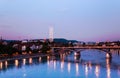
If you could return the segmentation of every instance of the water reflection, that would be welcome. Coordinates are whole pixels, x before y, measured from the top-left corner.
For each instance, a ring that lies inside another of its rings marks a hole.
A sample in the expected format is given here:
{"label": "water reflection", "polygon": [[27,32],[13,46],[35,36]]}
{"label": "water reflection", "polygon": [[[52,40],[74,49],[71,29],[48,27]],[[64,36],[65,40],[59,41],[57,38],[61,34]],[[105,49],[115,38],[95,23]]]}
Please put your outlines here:
{"label": "water reflection", "polygon": [[50,65],[50,56],[47,56],[47,64],[49,68]]}
{"label": "water reflection", "polygon": [[39,62],[41,62],[41,57],[39,57]]}
{"label": "water reflection", "polygon": [[5,67],[6,69],[8,65],[8,61],[5,61]]}
{"label": "water reflection", "polygon": [[81,56],[78,55],[74,56],[74,60],[77,61],[81,60],[80,59],[80,57]]}
{"label": "water reflection", "polygon": [[76,76],[79,76],[79,64],[77,63],[75,64],[76,70]]}
{"label": "water reflection", "polygon": [[29,58],[29,64],[32,64],[32,58]]}
{"label": "water reflection", "polygon": [[118,74],[120,77],[120,67],[118,67]]}
{"label": "water reflection", "polygon": [[60,59],[65,59],[65,54],[60,54]]}
{"label": "water reflection", "polygon": [[47,60],[49,61],[50,60],[50,56],[47,56]]}
{"label": "water reflection", "polygon": [[69,74],[71,70],[71,64],[72,63],[68,62],[68,67],[67,65],[68,69]]}
{"label": "water reflection", "polygon": [[110,62],[110,58],[107,58],[106,61],[106,65],[107,71],[106,69],[107,74],[107,78],[111,78],[111,76],[109,75],[111,75]]}
{"label": "water reflection", "polygon": [[15,65],[17,68],[19,63],[18,60],[15,60]]}
{"label": "water reflection", "polygon": [[86,63],[85,68],[85,76],[88,77],[88,65]]}
{"label": "water reflection", "polygon": [[101,66],[97,65],[95,67],[95,74],[97,78],[99,78],[100,71],[100,67]]}
{"label": "water reflection", "polygon": [[[24,78],[28,75],[27,74],[26,72],[27,72],[25,68],[26,67],[21,68],[23,69],[23,78]],[[25,59],[24,59],[25,61],[27,60]]]}
{"label": "water reflection", "polygon": [[111,51],[112,55],[115,55],[120,56],[120,49],[115,50],[113,49],[111,49],[110,53]]}
{"label": "water reflection", "polygon": [[0,63],[0,69],[4,68],[3,67],[3,63],[1,61]]}
{"label": "water reflection", "polygon": [[111,61],[111,59],[110,58],[106,58],[106,65],[110,65]]}
{"label": "water reflection", "polygon": [[92,69],[92,63],[90,62],[88,62],[88,65],[91,72]]}
{"label": "water reflection", "polygon": [[54,65],[54,71],[56,68],[56,60],[53,61]]}
{"label": "water reflection", "polygon": [[27,64],[26,63],[26,59],[23,59],[23,65]]}
{"label": "water reflection", "polygon": [[62,59],[61,62],[61,71],[63,71],[64,67],[64,59]]}
{"label": "water reflection", "polygon": [[[15,72],[18,74],[20,73],[18,72],[22,72],[22,77],[19,78],[28,78],[31,77],[29,76],[34,77],[32,76],[41,78],[43,77],[46,78],[48,77],[55,78],[54,74],[61,78],[70,78],[71,77],[76,78],[80,77],[78,78],[114,78],[114,74],[115,74],[115,78],[119,78],[120,76],[120,64],[118,58],[120,58],[120,57],[116,56],[111,59],[112,58],[106,58],[107,54],[100,54],[99,52],[95,54],[94,52],[93,55],[94,57],[89,56],[92,55],[89,51],[87,54],[83,55],[82,54],[80,55],[84,57],[82,57],[71,55],[73,54],[67,55],[63,54],[58,57],[59,56],[44,56],[33,58],[24,58],[20,60],[20,58],[18,61],[18,59],[10,61],[6,61],[0,62],[0,77],[3,78],[10,78],[8,77],[1,77],[1,71],[8,71],[8,72],[5,72],[5,75],[7,75],[9,70],[8,69],[13,69],[19,66],[19,69],[21,69]],[[115,63],[114,59],[117,58],[116,62]],[[10,70],[11,72],[14,72],[14,70]],[[47,75],[44,77],[43,73]],[[15,78],[15,76],[10,77],[13,78]],[[40,70],[37,70],[38,69]],[[32,74],[33,73],[35,74]],[[65,74],[65,77],[64,76]]]}

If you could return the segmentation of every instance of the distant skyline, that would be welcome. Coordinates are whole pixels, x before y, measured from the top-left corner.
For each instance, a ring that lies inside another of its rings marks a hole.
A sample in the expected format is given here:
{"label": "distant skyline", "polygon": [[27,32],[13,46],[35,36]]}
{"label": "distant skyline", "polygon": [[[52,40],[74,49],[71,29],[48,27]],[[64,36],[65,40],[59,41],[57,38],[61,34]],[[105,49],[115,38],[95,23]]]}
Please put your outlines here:
{"label": "distant skyline", "polygon": [[5,39],[40,39],[49,38],[49,27],[53,27],[54,29],[54,38],[65,38],[70,40],[87,41],[111,41],[120,40],[120,0],[111,0],[113,1],[105,0],[58,0],[0,0],[0,36],[1,36]]}

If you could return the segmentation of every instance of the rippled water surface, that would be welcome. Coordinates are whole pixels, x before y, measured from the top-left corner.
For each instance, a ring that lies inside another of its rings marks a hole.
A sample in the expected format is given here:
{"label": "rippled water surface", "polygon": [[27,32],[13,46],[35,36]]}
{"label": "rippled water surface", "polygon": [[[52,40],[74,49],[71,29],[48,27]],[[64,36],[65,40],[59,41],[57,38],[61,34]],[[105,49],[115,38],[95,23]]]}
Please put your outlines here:
{"label": "rippled water surface", "polygon": [[111,51],[112,53],[112,58],[108,58],[106,57],[106,53],[102,51],[94,50],[86,50],[81,52],[81,56],[75,56],[73,52],[69,54],[65,54],[58,56],[48,56],[32,58],[26,58],[28,59],[22,58],[24,59],[18,60],[6,61],[0,62],[0,78],[120,78],[120,58],[119,51]]}

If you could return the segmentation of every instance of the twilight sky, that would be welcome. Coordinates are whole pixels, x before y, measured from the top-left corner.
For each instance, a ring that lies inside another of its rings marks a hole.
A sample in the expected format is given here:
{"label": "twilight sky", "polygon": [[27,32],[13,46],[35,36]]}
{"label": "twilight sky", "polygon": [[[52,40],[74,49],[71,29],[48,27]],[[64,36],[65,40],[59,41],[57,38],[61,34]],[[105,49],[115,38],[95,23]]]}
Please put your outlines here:
{"label": "twilight sky", "polygon": [[110,40],[108,41],[115,40],[120,40],[120,0],[0,0],[0,36],[1,36],[5,39],[22,39],[41,38],[48,38],[49,36],[49,27],[53,27],[54,29],[54,37],[57,38],[75,39],[81,41],[103,41]]}

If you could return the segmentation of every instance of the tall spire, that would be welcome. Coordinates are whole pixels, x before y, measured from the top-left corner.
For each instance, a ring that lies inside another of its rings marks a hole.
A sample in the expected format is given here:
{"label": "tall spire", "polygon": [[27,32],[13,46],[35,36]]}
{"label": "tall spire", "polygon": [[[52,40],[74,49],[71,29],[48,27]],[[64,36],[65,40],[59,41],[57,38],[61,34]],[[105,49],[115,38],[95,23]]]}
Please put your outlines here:
{"label": "tall spire", "polygon": [[54,31],[53,28],[54,27],[49,27],[49,41],[52,42],[53,42],[54,36],[54,32],[52,31]]}

